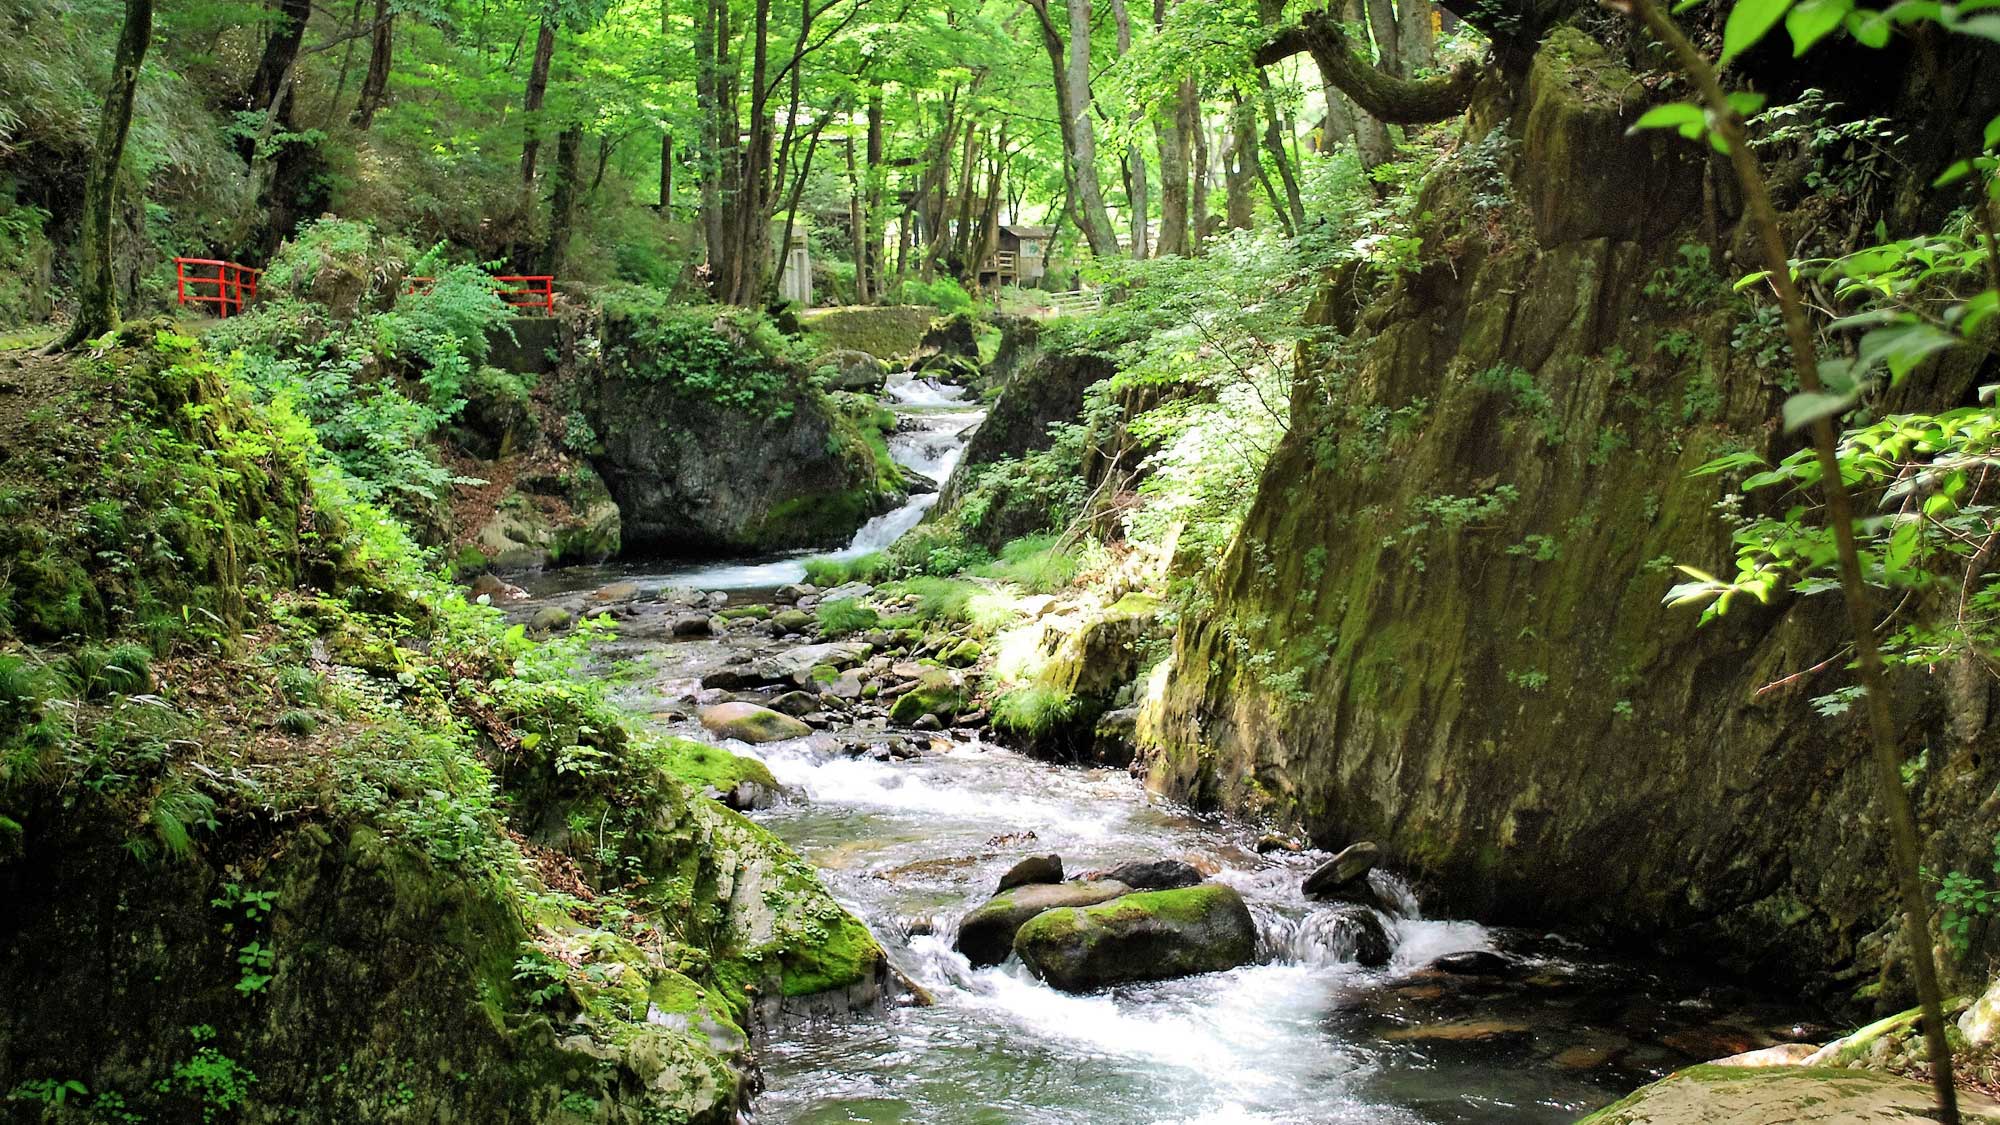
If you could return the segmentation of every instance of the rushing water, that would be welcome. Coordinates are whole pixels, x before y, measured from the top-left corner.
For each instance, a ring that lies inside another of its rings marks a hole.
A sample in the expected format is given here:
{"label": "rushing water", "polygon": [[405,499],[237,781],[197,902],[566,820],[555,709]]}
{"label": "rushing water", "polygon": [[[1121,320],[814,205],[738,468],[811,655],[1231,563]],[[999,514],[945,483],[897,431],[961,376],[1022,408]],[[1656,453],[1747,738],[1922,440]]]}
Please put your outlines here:
{"label": "rushing water", "polygon": [[[828,1125],[853,1122],[940,1125],[1232,1123],[1432,1125],[1568,1122],[1681,1065],[1824,1030],[1789,1025],[1783,1008],[1674,967],[1619,962],[1555,938],[1423,917],[1416,898],[1392,875],[1373,873],[1379,897],[1391,903],[1392,964],[1361,969],[1328,909],[1303,899],[1299,884],[1324,854],[1256,854],[1249,827],[1195,816],[1149,796],[1124,772],[1054,767],[960,735],[935,735],[908,760],[853,752],[905,736],[847,730],[738,752],[762,757],[788,791],[786,800],[756,816],[818,866],[839,898],[871,926],[899,971],[933,1000],[825,1024],[779,1027],[762,1058],[767,1088],[756,1104],[756,1125]],[[990,895],[1000,874],[1020,857],[1056,852],[1072,875],[1131,859],[1186,858],[1242,892],[1261,931],[1258,960],[1232,971],[1071,996],[1043,986],[1015,963],[975,971],[950,948],[958,917]],[[900,375],[888,387],[904,421],[890,444],[898,461],[943,483],[981,412],[963,403],[960,390]],[[805,555],[683,568],[583,568],[531,578],[537,594],[558,596],[621,576],[648,588],[764,591],[802,576]],[[672,716],[700,695],[699,676],[750,649],[766,651],[784,642],[737,634],[664,644],[649,676],[622,689],[637,711]],[[841,555],[878,550],[915,525],[936,497],[925,493],[865,526]],[[1426,967],[1447,952],[1505,949],[1515,968],[1499,978],[1456,977]]]}
{"label": "rushing water", "polygon": [[[872,924],[901,970],[932,994],[936,1003],[824,1026],[787,1029],[768,1050],[758,1120],[766,1125],[847,1122],[1299,1123],[1568,1122],[1679,1065],[1797,1034],[1772,1007],[1730,990],[1676,982],[1658,970],[1591,959],[1553,938],[1495,933],[1469,922],[1424,919],[1396,880],[1374,876],[1404,912],[1392,922],[1395,958],[1386,969],[1363,970],[1298,886],[1320,856],[1257,856],[1243,827],[1199,818],[1153,800],[1123,773],[1051,767],[984,744],[939,739],[936,752],[905,762],[829,756],[808,741],[761,753],[795,798],[760,817],[824,871],[839,897]],[[1212,866],[1249,901],[1262,933],[1260,961],[1233,971],[1073,997],[1044,987],[1016,964],[974,971],[949,946],[957,917],[990,894],[1001,871],[1025,854],[1059,853],[1072,873],[1139,858],[1184,857]],[[1478,981],[1424,971],[1442,953],[1505,946],[1521,963],[1508,979]]]}

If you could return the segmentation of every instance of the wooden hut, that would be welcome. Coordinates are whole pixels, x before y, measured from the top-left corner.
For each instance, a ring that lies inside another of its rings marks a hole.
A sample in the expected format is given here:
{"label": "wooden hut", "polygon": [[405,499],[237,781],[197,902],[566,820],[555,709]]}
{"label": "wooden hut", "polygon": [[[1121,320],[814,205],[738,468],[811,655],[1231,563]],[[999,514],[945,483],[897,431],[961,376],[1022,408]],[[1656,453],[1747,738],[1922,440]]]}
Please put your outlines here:
{"label": "wooden hut", "polygon": [[978,280],[981,285],[1011,285],[1034,286],[1039,284],[1045,273],[1048,244],[1053,231],[1050,227],[1003,224],[998,228],[998,248],[980,267]]}

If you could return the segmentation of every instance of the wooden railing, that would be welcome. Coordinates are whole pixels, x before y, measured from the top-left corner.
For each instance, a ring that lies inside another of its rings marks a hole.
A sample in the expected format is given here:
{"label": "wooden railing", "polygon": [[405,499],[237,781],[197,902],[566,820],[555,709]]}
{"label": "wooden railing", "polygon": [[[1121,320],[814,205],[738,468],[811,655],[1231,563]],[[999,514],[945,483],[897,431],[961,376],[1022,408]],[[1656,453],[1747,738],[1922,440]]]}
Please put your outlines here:
{"label": "wooden railing", "polygon": [[1010,251],[998,251],[988,258],[982,267],[981,272],[988,273],[996,273],[1003,276],[1016,274],[1018,270],[1018,257],[1016,252]]}
{"label": "wooden railing", "polygon": [[1101,292],[1096,290],[1083,290],[1071,292],[1052,292],[1045,295],[1045,302],[1062,315],[1076,315],[1081,313],[1098,311],[1102,306]]}
{"label": "wooden railing", "polygon": [[[555,278],[551,275],[501,275],[491,278],[502,301],[515,308],[525,310],[539,310],[545,314],[552,314],[554,299],[553,285]],[[435,277],[408,277],[406,293],[413,294],[426,290]]]}
{"label": "wooden railing", "polygon": [[218,318],[241,313],[246,301],[256,299],[261,271],[228,261],[192,258],[176,258],[177,304],[182,306],[209,307]]}

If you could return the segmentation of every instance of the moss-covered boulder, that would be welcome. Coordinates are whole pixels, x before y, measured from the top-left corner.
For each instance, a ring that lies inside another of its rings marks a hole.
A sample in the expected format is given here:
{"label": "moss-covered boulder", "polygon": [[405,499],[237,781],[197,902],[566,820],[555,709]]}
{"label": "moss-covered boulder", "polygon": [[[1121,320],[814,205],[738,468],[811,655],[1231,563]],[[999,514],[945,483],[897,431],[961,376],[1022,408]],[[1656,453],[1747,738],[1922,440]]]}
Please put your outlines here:
{"label": "moss-covered boulder", "polygon": [[758,760],[686,738],[673,738],[668,740],[662,763],[667,770],[700,792],[738,811],[769,806],[776,797],[780,786],[767,766]]}
{"label": "moss-covered boulder", "polygon": [[[1857,1122],[1915,1124],[1934,1120],[1930,1086],[1911,1079],[1869,1070],[1814,1067],[1746,1067],[1702,1065],[1675,1073],[1584,1119],[1583,1125],[1768,1125],[1773,1122],[1836,1125]],[[2000,1123],[2000,1103],[1980,1092],[1959,1090],[1961,1115],[1966,1122]]]}
{"label": "moss-covered boulder", "polygon": [[879,393],[885,384],[889,368],[883,360],[865,351],[844,349],[828,352],[814,359],[809,366],[812,373],[827,389],[856,392]]}
{"label": "moss-covered boulder", "polygon": [[949,722],[967,706],[967,697],[962,683],[952,675],[941,670],[926,672],[916,686],[897,697],[890,708],[890,720],[898,725],[909,726],[927,716],[934,716],[942,722]]}
{"label": "moss-covered boulder", "polygon": [[1105,880],[1079,882],[1026,884],[999,893],[961,919],[954,946],[976,968],[1003,962],[1013,949],[1016,933],[1029,920],[1046,911],[1058,908],[1086,906],[1107,901],[1131,893],[1131,888],[1121,883]]}
{"label": "moss-covered boulder", "polygon": [[698,717],[703,726],[720,737],[756,744],[802,737],[810,733],[811,728],[796,718],[771,709],[747,702],[729,702],[703,708]]}
{"label": "moss-covered boulder", "polygon": [[929,306],[902,305],[898,306],[856,306],[809,312],[801,318],[812,337],[828,350],[852,350],[867,353],[886,363],[899,363],[919,348],[937,313]]}
{"label": "moss-covered boulder", "polygon": [[1124,982],[1166,979],[1233,968],[1252,960],[1256,951],[1256,927],[1240,895],[1227,885],[1210,883],[1188,888],[1131,893],[1099,904],[1051,909],[1024,923],[1014,935],[1013,949],[1030,970],[1055,988],[1077,993]]}
{"label": "moss-covered boulder", "polygon": [[882,417],[869,400],[827,394],[770,325],[744,310],[675,306],[651,291],[618,291],[604,298],[596,348],[574,349],[580,367],[567,377],[600,443],[592,461],[619,505],[624,546],[659,553],[749,552],[842,544],[871,516],[892,506],[903,497],[903,473],[890,457],[881,435]]}

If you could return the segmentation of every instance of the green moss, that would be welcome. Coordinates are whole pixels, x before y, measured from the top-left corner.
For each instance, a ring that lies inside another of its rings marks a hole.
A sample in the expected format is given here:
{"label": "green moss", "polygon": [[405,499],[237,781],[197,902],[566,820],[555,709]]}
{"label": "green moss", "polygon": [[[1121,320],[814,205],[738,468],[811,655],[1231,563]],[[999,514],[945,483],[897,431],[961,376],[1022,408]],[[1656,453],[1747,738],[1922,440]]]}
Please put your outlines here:
{"label": "green moss", "polygon": [[902,359],[917,350],[936,312],[928,306],[867,306],[835,309],[807,314],[802,320],[824,351],[839,350],[863,351],[887,362]]}
{"label": "green moss", "polygon": [[891,709],[890,718],[900,725],[910,725],[926,715],[933,715],[948,722],[965,708],[967,700],[964,690],[955,683],[948,674],[939,671],[927,673],[917,687],[897,698]]}
{"label": "green moss", "polygon": [[724,608],[716,615],[726,620],[748,619],[759,620],[768,620],[772,613],[772,606],[761,604],[754,604]]}
{"label": "green moss", "polygon": [[662,768],[698,790],[709,789],[728,793],[745,780],[773,790],[778,787],[776,780],[762,762],[690,739],[675,737],[667,740],[655,753],[655,760]]}

